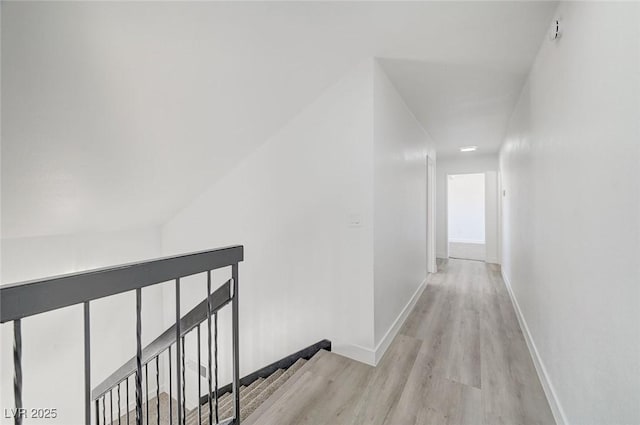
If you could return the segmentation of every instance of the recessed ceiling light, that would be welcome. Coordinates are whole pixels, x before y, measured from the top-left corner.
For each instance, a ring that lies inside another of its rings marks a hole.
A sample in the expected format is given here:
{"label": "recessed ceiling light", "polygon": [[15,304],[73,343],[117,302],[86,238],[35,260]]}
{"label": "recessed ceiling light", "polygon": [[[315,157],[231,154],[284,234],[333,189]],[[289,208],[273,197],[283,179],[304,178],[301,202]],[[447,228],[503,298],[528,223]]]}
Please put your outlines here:
{"label": "recessed ceiling light", "polygon": [[465,146],[467,147],[462,147],[460,148],[460,152],[471,152],[477,150],[477,146]]}

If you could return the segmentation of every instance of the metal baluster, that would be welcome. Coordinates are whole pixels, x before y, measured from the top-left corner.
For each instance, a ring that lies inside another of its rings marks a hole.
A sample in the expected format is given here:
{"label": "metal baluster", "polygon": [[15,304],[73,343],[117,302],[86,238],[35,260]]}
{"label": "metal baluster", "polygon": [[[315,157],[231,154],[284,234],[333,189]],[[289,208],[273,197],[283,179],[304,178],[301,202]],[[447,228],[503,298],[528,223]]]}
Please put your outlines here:
{"label": "metal baluster", "polygon": [[172,425],[172,419],[173,421],[172,413],[173,409],[172,408],[172,374],[171,345],[169,345],[168,349],[168,353],[169,375],[169,421],[170,425]]}
{"label": "metal baluster", "polygon": [[180,278],[177,278],[175,282],[175,298],[176,306],[175,310],[176,316],[176,361],[177,397],[178,401],[177,412],[177,423],[182,425],[182,409],[181,402],[182,404],[181,371],[181,350],[180,341],[181,337],[180,314]]}
{"label": "metal baluster", "polygon": [[160,385],[159,364],[159,355],[157,355],[155,359],[156,361],[156,397],[157,401],[156,405],[157,411],[157,425],[160,425]]}
{"label": "metal baluster", "polygon": [[97,398],[95,401],[95,411],[96,425],[98,425],[100,424],[99,419],[99,401]]}
{"label": "metal baluster", "polygon": [[14,399],[16,410],[14,414],[14,421],[15,425],[22,425],[22,416],[21,412],[22,406],[22,362],[21,364],[22,353],[21,321],[19,319],[14,321],[14,344],[13,349],[14,371]]}
{"label": "metal baluster", "polygon": [[181,358],[182,364],[182,425],[186,425],[186,381],[185,370],[186,372],[185,363],[185,337],[181,338],[182,350],[182,354]]}
{"label": "metal baluster", "polygon": [[90,373],[91,375],[90,352],[90,316],[89,301],[84,302],[84,367],[85,401],[85,425],[91,425],[91,380]]}
{"label": "metal baluster", "polygon": [[198,378],[198,398],[197,396],[198,404],[198,425],[201,421],[201,405],[200,401],[201,391],[201,377],[200,373],[201,357],[201,345],[200,340],[201,336],[200,327],[199,323],[197,326],[197,358],[198,372],[197,370]]}
{"label": "metal baluster", "polygon": [[112,425],[114,421],[113,418],[113,391],[112,389],[109,391],[110,395],[110,422]]}
{"label": "metal baluster", "polygon": [[145,363],[144,368],[145,366],[145,383],[146,403],[146,421],[147,425],[149,425],[149,401],[148,394],[149,396],[148,385],[148,363]]}
{"label": "metal baluster", "polygon": [[137,368],[136,371],[136,425],[142,425],[142,372],[141,357],[142,353],[141,336],[141,290],[139,287],[136,291],[136,336],[137,340],[136,363]]}
{"label": "metal baluster", "polygon": [[105,406],[106,393],[105,393],[102,398],[103,416],[103,424],[105,425],[107,424],[106,419],[106,404]]}
{"label": "metal baluster", "polygon": [[235,418],[234,425],[240,425],[240,408],[239,361],[239,302],[238,279],[238,263],[232,265],[232,282],[231,282],[233,290],[232,307],[232,322],[233,372],[233,390],[234,416]]}
{"label": "metal baluster", "polygon": [[[212,345],[211,322],[211,302],[210,298],[211,288],[211,271],[207,271],[207,304],[208,308],[207,313],[208,339],[207,350],[208,348],[208,391],[209,421],[209,425],[213,424],[212,394],[212,354],[211,349]],[[218,422],[217,409],[217,390],[216,392],[215,399],[216,405],[216,423]]]}
{"label": "metal baluster", "polygon": [[215,355],[214,360],[214,384],[215,389],[214,393],[215,401],[215,414],[216,424],[219,420],[219,411],[218,388],[218,318],[218,314],[216,311],[214,314],[214,351]]}
{"label": "metal baluster", "polygon": [[127,425],[129,425],[129,386],[128,382],[129,376],[127,376],[126,379],[126,400],[127,418]]}
{"label": "metal baluster", "polygon": [[122,416],[122,412],[120,410],[120,382],[118,382],[118,425],[120,425],[120,421],[121,421],[120,417]]}

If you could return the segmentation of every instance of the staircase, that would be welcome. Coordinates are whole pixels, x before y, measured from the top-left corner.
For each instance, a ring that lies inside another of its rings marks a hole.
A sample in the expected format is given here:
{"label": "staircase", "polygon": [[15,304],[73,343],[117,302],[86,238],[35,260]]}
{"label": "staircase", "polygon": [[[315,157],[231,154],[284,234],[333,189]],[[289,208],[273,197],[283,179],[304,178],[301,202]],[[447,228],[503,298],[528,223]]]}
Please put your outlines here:
{"label": "staircase", "polygon": [[[79,304],[83,305],[84,323],[84,425],[124,424],[185,425],[238,425],[254,413],[270,399],[277,399],[286,383],[297,382],[304,366],[308,368],[317,355],[331,349],[330,341],[324,340],[265,367],[241,379],[239,375],[239,297],[238,268],[244,258],[243,247],[238,245],[76,273],[7,285],[0,287],[0,323],[13,323],[14,404],[14,425],[22,425],[22,340],[22,321],[36,315]],[[97,385],[91,382],[91,303],[96,300],[125,293],[135,294],[136,332],[136,354]],[[142,343],[142,288],[174,282],[176,321],[145,347]],[[231,320],[223,324],[231,327],[231,364],[222,365],[231,371],[231,382],[220,389],[218,383],[218,313],[228,305],[231,310]],[[197,352],[197,365],[206,365],[207,376],[196,383],[201,403],[194,410],[187,410],[186,359],[185,351]],[[185,314],[180,311],[181,278],[197,275],[207,284],[204,299]],[[212,281],[212,271],[226,268],[232,277],[221,284]],[[168,394],[162,391],[161,376],[168,378]],[[197,344],[186,345],[185,338],[194,333]],[[200,384],[206,379],[205,389]],[[213,405],[216,412],[209,412]]]}
{"label": "staircase", "polygon": [[[25,409],[23,405],[22,322],[32,316],[82,304],[84,323],[84,421],[74,420],[75,423],[102,425],[109,423],[141,425],[144,415],[147,425],[165,423],[163,416],[171,423],[184,425],[188,413],[186,409],[186,350],[190,348],[184,341],[189,334],[197,334],[197,347],[197,364],[207,364],[207,394],[234,391],[224,406],[216,405],[232,415],[223,421],[216,421],[216,425],[240,425],[240,387],[243,383],[239,375],[239,263],[244,260],[244,248],[239,245],[172,256],[0,286],[0,324],[13,323],[13,406],[11,416],[15,425],[22,425]],[[91,305],[94,300],[127,293],[135,296],[135,326],[136,340],[135,355],[96,386],[91,380]],[[172,282],[175,289],[175,306],[176,322],[143,348],[142,339],[142,310],[143,288]],[[218,313],[228,305],[231,311],[231,318],[224,324],[231,327],[231,363],[224,366],[232,372],[228,391],[218,388]],[[202,295],[204,299],[184,315],[181,311],[181,278],[195,276],[206,284],[206,291]],[[224,268],[231,278],[220,285],[213,280],[212,272]],[[167,370],[169,394],[161,394],[161,366]],[[205,360],[201,359],[203,353],[201,345],[206,344]],[[127,412],[135,405],[135,417]],[[175,388],[175,399],[172,393]]]}
{"label": "staircase", "polygon": [[[296,374],[308,361],[301,357],[287,369],[278,369],[266,378],[258,378],[249,385],[240,387],[241,407],[240,412],[241,422],[247,418],[263,403]],[[149,415],[147,421],[147,404],[143,402],[143,410],[142,423],[168,425],[177,423],[176,409],[178,401],[172,400],[173,416],[171,421],[166,413],[169,409],[169,399],[168,394],[162,392],[158,398],[149,399]],[[198,413],[200,410],[200,425],[209,425],[209,407],[207,401],[199,407],[188,412],[186,416],[186,425],[198,425]],[[219,416],[220,422],[233,416],[232,392],[228,392],[219,397]],[[129,412],[118,419],[114,419],[110,425],[135,424],[135,409]],[[163,412],[158,422],[158,403],[159,399],[159,410]],[[213,423],[216,424],[214,415]]]}
{"label": "staircase", "polygon": [[[241,387],[240,391],[241,403],[240,401],[241,408],[240,412],[241,422],[251,415],[256,409],[291,378],[307,361],[301,358],[295,362],[292,366],[287,369],[279,369],[269,376],[265,378],[259,378],[249,385]],[[221,396],[219,399],[220,406],[219,411],[219,418],[224,419],[233,416],[232,396],[230,392]],[[200,425],[209,425],[209,407],[207,402],[201,406],[201,416]],[[198,409],[196,408],[187,415],[186,422],[187,425],[198,425]]]}

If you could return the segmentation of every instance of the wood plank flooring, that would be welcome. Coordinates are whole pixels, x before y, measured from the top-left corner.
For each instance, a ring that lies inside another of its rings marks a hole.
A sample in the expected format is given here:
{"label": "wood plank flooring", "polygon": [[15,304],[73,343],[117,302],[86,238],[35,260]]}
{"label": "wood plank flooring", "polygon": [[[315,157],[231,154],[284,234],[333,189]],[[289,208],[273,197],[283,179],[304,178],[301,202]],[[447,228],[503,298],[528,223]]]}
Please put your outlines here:
{"label": "wood plank flooring", "polygon": [[424,292],[380,363],[374,368],[329,352],[321,352],[304,366],[298,373],[250,416],[243,424],[277,425],[336,425],[511,424],[555,424],[534,367],[498,267],[475,261],[449,259],[439,262],[439,272],[430,276]]}

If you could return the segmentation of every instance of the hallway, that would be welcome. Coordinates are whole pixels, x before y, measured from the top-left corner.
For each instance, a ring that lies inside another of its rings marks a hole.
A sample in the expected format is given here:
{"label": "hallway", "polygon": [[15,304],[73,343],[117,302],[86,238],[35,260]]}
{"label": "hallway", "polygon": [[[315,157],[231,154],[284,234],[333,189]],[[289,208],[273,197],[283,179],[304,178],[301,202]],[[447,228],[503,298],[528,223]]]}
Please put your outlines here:
{"label": "hallway", "polygon": [[321,352],[304,366],[296,376],[269,399],[247,420],[246,424],[448,424],[550,424],[554,421],[530,356],[498,267],[481,262],[451,259],[439,262],[438,273],[431,275],[426,288],[415,307],[379,365],[374,368],[328,352]]}

